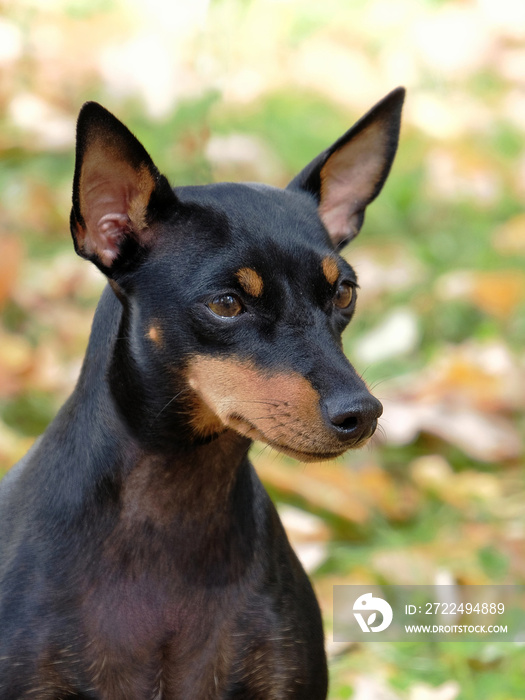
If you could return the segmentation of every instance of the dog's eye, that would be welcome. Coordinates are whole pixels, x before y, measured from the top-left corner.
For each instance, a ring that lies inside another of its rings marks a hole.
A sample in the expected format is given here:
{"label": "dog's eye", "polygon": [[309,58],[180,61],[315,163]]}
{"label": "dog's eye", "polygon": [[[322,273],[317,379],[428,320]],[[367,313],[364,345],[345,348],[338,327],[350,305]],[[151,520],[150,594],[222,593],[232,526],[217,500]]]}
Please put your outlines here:
{"label": "dog's eye", "polygon": [[345,309],[349,307],[352,302],[354,294],[354,289],[349,283],[345,282],[341,282],[338,286],[335,294],[333,300],[334,306],[340,309]]}
{"label": "dog's eye", "polygon": [[208,303],[208,306],[213,313],[218,316],[228,318],[234,317],[240,315],[244,309],[243,304],[237,296],[232,294],[225,294],[216,297],[212,302]]}

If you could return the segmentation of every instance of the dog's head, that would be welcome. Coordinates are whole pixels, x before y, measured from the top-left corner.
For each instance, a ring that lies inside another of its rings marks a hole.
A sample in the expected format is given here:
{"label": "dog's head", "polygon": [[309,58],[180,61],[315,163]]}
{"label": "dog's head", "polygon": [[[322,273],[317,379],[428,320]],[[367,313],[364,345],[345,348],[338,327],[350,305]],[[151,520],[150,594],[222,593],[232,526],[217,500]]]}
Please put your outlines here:
{"label": "dog's head", "polygon": [[[357,280],[354,270],[337,252],[361,230],[366,206],[378,195],[389,172],[397,147],[404,90],[399,88],[388,95],[327,150],[320,154],[284,189],[255,184],[223,184],[172,189],[137,139],[114,117],[95,102],[84,105],[79,118],[71,227],[77,253],[94,262],[106,275],[125,309],[125,337],[119,340],[149,399],[143,419],[155,433],[155,422],[185,423],[195,438],[208,438],[229,428],[304,460],[331,457],[363,444],[374,432],[382,408],[342,353],[340,336],[355,311]],[[159,418],[158,405],[165,405]]]}

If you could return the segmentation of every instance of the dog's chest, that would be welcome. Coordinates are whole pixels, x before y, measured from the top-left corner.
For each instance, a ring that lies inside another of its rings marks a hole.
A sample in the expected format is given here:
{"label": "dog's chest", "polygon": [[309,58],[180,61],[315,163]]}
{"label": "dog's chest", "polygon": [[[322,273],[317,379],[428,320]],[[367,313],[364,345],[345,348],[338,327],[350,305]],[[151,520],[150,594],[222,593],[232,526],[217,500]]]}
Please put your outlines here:
{"label": "dog's chest", "polygon": [[301,678],[292,678],[290,669],[297,668],[293,638],[290,632],[266,610],[260,598],[247,596],[240,586],[220,594],[203,591],[181,597],[177,603],[160,595],[158,600],[153,600],[151,590],[146,598],[143,591],[134,591],[132,600],[123,595],[121,601],[91,617],[90,624],[98,619],[98,630],[88,630],[91,637],[86,649],[87,668],[90,685],[100,698],[110,697],[114,700],[127,700],[131,697],[146,700],[169,700],[237,697],[240,692],[246,697],[278,698],[291,683],[301,683]]}

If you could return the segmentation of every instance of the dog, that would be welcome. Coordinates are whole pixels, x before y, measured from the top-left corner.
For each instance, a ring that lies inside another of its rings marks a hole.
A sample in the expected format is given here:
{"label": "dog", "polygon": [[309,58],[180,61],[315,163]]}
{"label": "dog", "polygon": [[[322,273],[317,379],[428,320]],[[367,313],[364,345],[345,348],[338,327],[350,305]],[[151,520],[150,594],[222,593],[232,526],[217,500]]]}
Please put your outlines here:
{"label": "dog", "polygon": [[360,231],[366,207],[381,191],[397,149],[404,88],[395,89],[282,189],[260,184],[225,183],[171,188],[141,144],[122,123],[97,103],[85,103],[78,118],[71,229],[76,253],[94,263],[108,279],[94,318],[86,355],[75,390],[44,434],[0,483],[0,700],[323,700],[327,693],[327,668],[320,610],[309,581],[289,543],[275,509],[246,455],[254,439],[303,461],[332,458],[364,444],[375,431],[382,408],[342,352],[341,333],[355,313],[357,274],[337,252]]}

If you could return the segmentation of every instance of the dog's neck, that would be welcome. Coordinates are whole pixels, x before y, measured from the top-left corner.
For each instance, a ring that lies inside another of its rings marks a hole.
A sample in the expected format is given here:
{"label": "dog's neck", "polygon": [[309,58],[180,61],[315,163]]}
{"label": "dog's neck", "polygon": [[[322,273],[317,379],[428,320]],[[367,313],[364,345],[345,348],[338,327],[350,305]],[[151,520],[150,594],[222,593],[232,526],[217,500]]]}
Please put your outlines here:
{"label": "dog's neck", "polygon": [[[108,286],[104,291],[97,309],[83,366],[73,397],[76,404],[98,405],[99,409],[112,414],[111,418],[121,423],[123,429],[129,433],[129,439],[135,441],[144,452],[160,455],[184,454],[187,462],[189,453],[213,443],[212,454],[217,450],[216,444],[223,434],[225,439],[218,442],[231,446],[230,459],[235,461],[235,445],[239,442],[241,453],[245,453],[251,443],[243,439],[237,441],[224,426],[213,434],[201,435],[192,423],[192,411],[191,392],[184,378],[184,366],[173,365],[169,372],[148,365],[142,366],[136,356],[131,325],[131,315]],[[97,411],[93,419],[97,420]]]}
{"label": "dog's neck", "polygon": [[[83,500],[90,498],[90,490],[97,489],[97,498],[113,497],[126,498],[128,513],[132,512],[131,498],[138,508],[155,508],[158,516],[168,501],[171,515],[177,509],[203,517],[220,500],[228,502],[232,489],[238,486],[238,473],[248,465],[246,457],[251,441],[230,430],[207,439],[188,439],[187,414],[179,410],[162,412],[162,408],[150,403],[151,392],[127,406],[121,402],[127,393],[126,387],[119,386],[121,394],[115,397],[114,370],[116,362],[115,346],[120,340],[123,308],[108,287],[103,294],[95,316],[88,348],[80,376],[74,392],[56,419],[40,449],[46,449],[47,439],[63,441],[66,450],[79,453],[72,459],[77,463],[75,481],[76,495],[72,493],[68,497]],[[136,378],[128,376],[133,367],[121,364],[120,382],[133,382],[132,391],[136,391]],[[81,450],[88,434],[90,451]],[[71,467],[64,463],[64,481],[69,482],[67,471]],[[130,416],[141,428],[130,424]],[[206,494],[211,495],[208,504]],[[172,430],[171,438],[166,432]]]}

